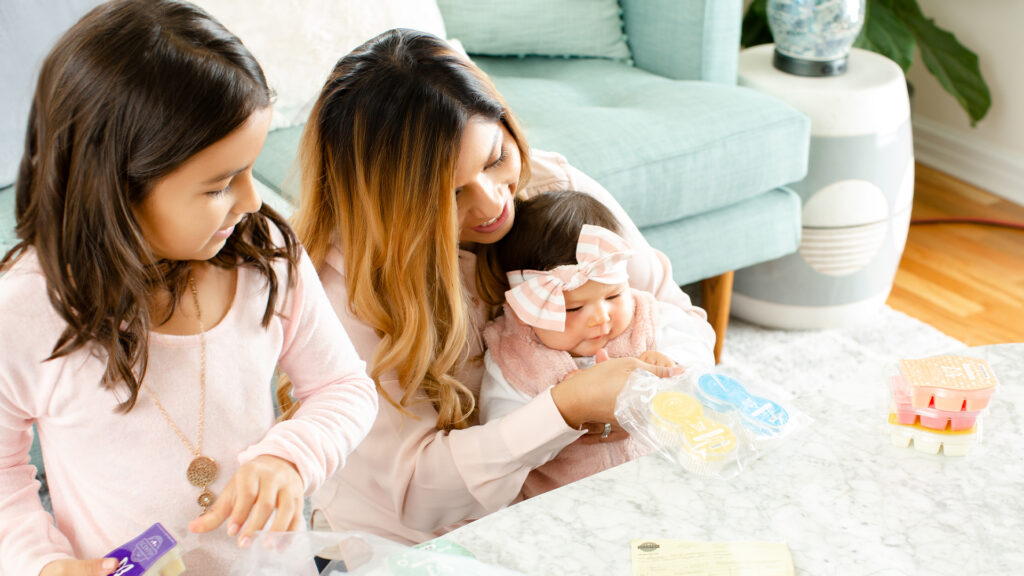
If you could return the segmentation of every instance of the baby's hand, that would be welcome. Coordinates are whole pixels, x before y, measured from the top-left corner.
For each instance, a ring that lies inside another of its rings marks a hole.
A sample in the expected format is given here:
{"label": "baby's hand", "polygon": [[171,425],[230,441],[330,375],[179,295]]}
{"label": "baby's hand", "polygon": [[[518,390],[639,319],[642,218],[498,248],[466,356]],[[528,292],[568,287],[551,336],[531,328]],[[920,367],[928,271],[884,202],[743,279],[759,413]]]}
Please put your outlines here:
{"label": "baby's hand", "polygon": [[676,362],[675,362],[665,355],[657,351],[649,350],[642,353],[638,356],[638,359],[653,365],[665,367],[672,367],[676,365]]}
{"label": "baby's hand", "polygon": [[303,483],[295,467],[289,462],[276,456],[262,455],[241,467],[208,512],[189,524],[189,529],[194,532],[207,532],[214,529],[228,519],[227,533],[230,537],[240,533],[238,545],[245,548],[253,532],[263,529],[270,517],[274,516],[270,531],[294,531],[301,527],[303,516]]}

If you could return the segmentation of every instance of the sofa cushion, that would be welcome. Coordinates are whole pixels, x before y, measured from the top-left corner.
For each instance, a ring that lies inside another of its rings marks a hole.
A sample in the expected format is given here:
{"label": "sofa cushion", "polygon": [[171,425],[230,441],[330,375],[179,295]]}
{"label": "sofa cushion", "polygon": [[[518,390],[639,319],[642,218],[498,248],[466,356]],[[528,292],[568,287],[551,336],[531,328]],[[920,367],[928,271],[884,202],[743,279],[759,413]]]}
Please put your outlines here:
{"label": "sofa cushion", "polygon": [[528,55],[596,57],[624,60],[631,57],[623,30],[620,7],[618,0],[453,0],[437,0],[449,36],[460,40],[470,54],[497,55]]}
{"label": "sofa cushion", "polygon": [[304,122],[311,106],[338,59],[366,41],[389,29],[399,27],[419,29],[445,39],[446,31],[439,8],[433,0],[305,0],[301,2],[274,0],[195,0],[242,40],[261,64],[269,84],[276,93],[275,111],[271,128],[294,126]]}
{"label": "sofa cushion", "polygon": [[650,244],[667,255],[673,267],[673,277],[678,284],[686,284],[773,259],[795,252],[799,245],[801,230],[801,199],[796,193],[786,188],[779,188],[762,193],[742,202],[665,224],[644,228],[643,234]]}
{"label": "sofa cushion", "polygon": [[304,124],[288,128],[274,130],[269,133],[262,150],[253,167],[253,173],[258,180],[283,196],[294,202],[299,198],[299,177],[296,159],[299,143]]}
{"label": "sofa cushion", "polygon": [[804,115],[776,99],[750,89],[714,83],[671,80],[615,61],[477,57],[473,59],[489,74],[525,126],[531,146],[561,153],[574,165],[605,186],[616,197],[640,228],[662,224],[736,203],[776,187],[802,179],[806,169],[808,121]]}

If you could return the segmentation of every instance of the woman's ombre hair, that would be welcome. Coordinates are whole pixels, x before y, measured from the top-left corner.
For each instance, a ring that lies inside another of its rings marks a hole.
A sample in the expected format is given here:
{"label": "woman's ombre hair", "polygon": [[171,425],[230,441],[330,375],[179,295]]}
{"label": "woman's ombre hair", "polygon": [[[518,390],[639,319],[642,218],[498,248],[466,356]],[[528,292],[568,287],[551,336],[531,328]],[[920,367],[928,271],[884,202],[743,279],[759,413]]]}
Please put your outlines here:
{"label": "woman's ombre hair", "polygon": [[[528,151],[522,131],[495,87],[482,71],[438,37],[414,30],[393,29],[368,41],[338,62],[311,112],[301,142],[302,198],[294,223],[298,234],[318,269],[324,262],[333,243],[338,242],[343,250],[350,311],[374,329],[381,339],[369,371],[387,400],[400,408],[426,396],[438,410],[437,429],[448,430],[467,427],[476,402],[472,392],[452,375],[464,360],[469,319],[459,264],[459,231],[455,191],[455,168],[465,127],[471,118],[480,117],[505,125],[518,145],[524,163],[520,183],[529,179]],[[396,401],[379,386],[382,374],[395,370],[403,389],[403,397]],[[481,258],[476,282],[484,287],[494,285],[488,258]]]}
{"label": "woman's ombre hair", "polygon": [[[129,394],[119,407],[126,412],[134,406],[147,367],[149,331],[168,318],[150,318],[148,299],[155,289],[169,289],[174,303],[183,294],[189,273],[189,263],[155,259],[133,213],[159,180],[173,172],[195,154],[226,137],[260,109],[269,107],[272,96],[258,63],[238,39],[213,18],[192,4],[171,0],[115,0],[94,8],[59,38],[42,65],[28,120],[25,147],[16,182],[16,231],[20,241],[0,260],[0,271],[33,249],[44,273],[50,301],[67,326],[53,350],[51,360],[93,344],[108,360],[102,384],[109,389],[122,384]],[[269,324],[281,285],[270,263],[279,257],[287,261],[291,276],[300,255],[297,239],[284,220],[266,205],[239,223],[211,264],[228,269],[244,266],[256,269],[267,281],[269,296],[262,324]],[[278,248],[271,235],[274,225],[283,233],[284,245]]]}

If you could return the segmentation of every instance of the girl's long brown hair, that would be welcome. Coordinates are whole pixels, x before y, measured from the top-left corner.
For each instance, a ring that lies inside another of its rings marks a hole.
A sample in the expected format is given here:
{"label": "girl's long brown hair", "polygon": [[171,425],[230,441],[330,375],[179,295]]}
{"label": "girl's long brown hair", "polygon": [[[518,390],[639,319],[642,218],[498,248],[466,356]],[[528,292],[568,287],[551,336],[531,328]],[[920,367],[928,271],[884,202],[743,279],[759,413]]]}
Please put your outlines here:
{"label": "girl's long brown hair", "polygon": [[[465,358],[468,318],[458,259],[459,241],[454,175],[462,135],[469,118],[479,116],[505,124],[517,142],[523,161],[522,182],[528,178],[528,151],[520,128],[487,76],[443,41],[429,34],[410,30],[390,30],[364,44],[338,62],[314,107],[301,140],[302,199],[294,220],[298,234],[317,268],[322,267],[333,244],[339,242],[344,256],[350,311],[375,329],[381,341],[372,360],[370,372],[384,398],[401,409],[423,394],[438,409],[437,429],[465,428],[476,404],[472,392],[452,375]],[[380,388],[381,375],[394,369],[405,392],[398,402]]]}
{"label": "girl's long brown hair", "polygon": [[[91,344],[108,360],[102,385],[110,389],[122,384],[129,393],[119,408],[126,412],[134,406],[147,366],[149,329],[167,318],[151,318],[147,300],[155,289],[169,289],[175,303],[183,292],[189,269],[188,262],[155,261],[132,212],[158,182],[200,151],[230,134],[257,110],[271,105],[271,94],[259,65],[240,41],[206,13],[191,4],[170,0],[121,0],[100,5],[87,14],[60,39],[44,61],[30,111],[24,151],[16,182],[16,231],[20,240],[0,261],[0,271],[33,248],[46,278],[48,297],[67,325],[49,359],[64,356]],[[223,268],[252,267],[264,275],[270,292],[262,325],[269,324],[281,286],[271,264],[275,258],[288,260],[289,283],[300,253],[296,238],[284,219],[265,206],[242,221],[212,263]],[[272,224],[282,231],[285,243],[278,248],[272,238]]]}

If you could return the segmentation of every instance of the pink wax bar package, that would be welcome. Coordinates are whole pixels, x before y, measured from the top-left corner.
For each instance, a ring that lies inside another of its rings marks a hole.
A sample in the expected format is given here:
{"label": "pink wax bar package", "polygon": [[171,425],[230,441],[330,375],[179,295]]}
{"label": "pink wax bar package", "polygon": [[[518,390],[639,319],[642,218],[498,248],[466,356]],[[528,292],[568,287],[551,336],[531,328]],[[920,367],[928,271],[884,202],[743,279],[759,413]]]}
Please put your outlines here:
{"label": "pink wax bar package", "polygon": [[944,411],[976,411],[984,409],[988,404],[997,384],[997,379],[986,360],[964,356],[946,355],[923,358],[900,360],[900,372],[907,382],[912,406],[917,409],[931,407]]}
{"label": "pink wax bar package", "polygon": [[112,576],[177,576],[185,572],[185,567],[181,559],[181,551],[176,541],[164,528],[161,524],[156,523],[135,538],[127,542],[109,553],[105,557],[115,558],[120,563]]}
{"label": "pink wax bar package", "polygon": [[912,402],[908,382],[901,376],[897,375],[892,377],[891,388],[893,403],[893,410],[900,425],[912,425],[917,423],[926,428],[936,430],[943,430],[948,429],[956,431],[968,430],[974,427],[980,411],[945,411],[932,407],[914,407]]}

